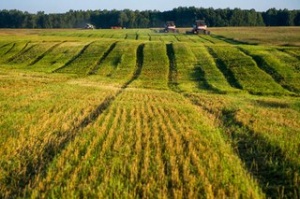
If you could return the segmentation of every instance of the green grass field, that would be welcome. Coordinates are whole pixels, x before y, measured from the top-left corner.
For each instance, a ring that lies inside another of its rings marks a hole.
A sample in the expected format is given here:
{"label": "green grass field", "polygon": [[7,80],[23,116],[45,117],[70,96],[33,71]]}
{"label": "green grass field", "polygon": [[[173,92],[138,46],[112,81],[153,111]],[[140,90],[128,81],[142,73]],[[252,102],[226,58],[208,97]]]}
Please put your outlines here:
{"label": "green grass field", "polygon": [[300,198],[300,192],[300,58],[300,28],[244,28],[214,28],[211,35],[186,35],[182,29],[179,33],[166,34],[147,29],[106,30],[0,30],[0,198],[280,198]]}

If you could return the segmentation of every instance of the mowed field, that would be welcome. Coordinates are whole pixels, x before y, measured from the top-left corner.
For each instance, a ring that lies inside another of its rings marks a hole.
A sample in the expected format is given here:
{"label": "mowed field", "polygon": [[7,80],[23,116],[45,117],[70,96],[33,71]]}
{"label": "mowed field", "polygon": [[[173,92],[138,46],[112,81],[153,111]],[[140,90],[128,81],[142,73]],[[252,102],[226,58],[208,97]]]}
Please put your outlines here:
{"label": "mowed field", "polygon": [[280,198],[300,198],[300,28],[269,28],[214,28],[211,35],[163,34],[151,29],[127,30],[0,30],[0,198]]}

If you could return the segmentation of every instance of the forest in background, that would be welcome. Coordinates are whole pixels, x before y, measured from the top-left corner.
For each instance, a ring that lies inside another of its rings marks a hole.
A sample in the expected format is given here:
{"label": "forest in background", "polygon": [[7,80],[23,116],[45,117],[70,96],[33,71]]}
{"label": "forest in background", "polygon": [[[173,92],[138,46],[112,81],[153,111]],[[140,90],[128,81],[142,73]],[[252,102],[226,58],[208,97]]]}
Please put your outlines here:
{"label": "forest in background", "polygon": [[42,11],[36,13],[32,13],[15,10],[0,10],[0,28],[80,28],[84,27],[86,23],[91,23],[97,28],[109,28],[113,26],[117,26],[129,28],[145,28],[160,27],[164,25],[166,21],[175,21],[176,27],[190,27],[196,19],[204,19],[209,27],[244,26],[300,26],[300,10],[293,10],[281,9],[279,10],[272,8],[264,12],[259,12],[253,9],[249,10],[245,10],[237,8],[233,9],[226,8],[226,9],[203,8],[189,7],[179,7],[168,11],[147,10],[143,11],[126,9],[122,10],[70,10],[65,13],[50,13],[48,14]]}

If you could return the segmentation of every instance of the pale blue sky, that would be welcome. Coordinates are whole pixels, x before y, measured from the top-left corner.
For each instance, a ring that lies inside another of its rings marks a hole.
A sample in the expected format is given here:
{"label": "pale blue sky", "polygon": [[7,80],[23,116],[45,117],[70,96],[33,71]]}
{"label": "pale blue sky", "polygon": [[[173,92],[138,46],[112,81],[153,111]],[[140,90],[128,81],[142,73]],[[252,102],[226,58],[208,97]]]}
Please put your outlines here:
{"label": "pale blue sky", "polygon": [[154,9],[162,11],[171,10],[180,6],[191,6],[209,8],[207,7],[220,8],[232,8],[251,9],[253,8],[258,11],[265,11],[270,8],[282,9],[286,8],[290,10],[296,9],[300,11],[300,0],[0,0],[0,10],[5,9],[16,9],[33,13],[35,13],[38,11],[44,11],[47,13],[61,13],[69,11],[70,9],[77,10],[99,10],[107,9],[109,10],[114,9],[121,10],[127,8],[133,10],[154,10]]}

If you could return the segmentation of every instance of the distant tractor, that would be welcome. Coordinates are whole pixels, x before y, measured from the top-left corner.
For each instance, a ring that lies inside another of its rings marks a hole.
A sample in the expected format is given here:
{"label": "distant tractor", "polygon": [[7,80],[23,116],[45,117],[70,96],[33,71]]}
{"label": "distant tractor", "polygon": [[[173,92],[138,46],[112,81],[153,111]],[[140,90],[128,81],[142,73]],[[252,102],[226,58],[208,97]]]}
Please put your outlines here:
{"label": "distant tractor", "polygon": [[177,33],[178,32],[176,28],[176,26],[174,22],[175,21],[167,21],[165,25],[165,27],[163,31],[164,32],[169,33],[167,32],[171,32],[175,33],[176,32]]}
{"label": "distant tractor", "polygon": [[196,20],[194,26],[193,24],[193,28],[192,31],[188,31],[185,33],[190,34],[203,34],[210,35],[210,31],[208,30],[207,29],[207,25],[206,25],[204,20]]}
{"label": "distant tractor", "polygon": [[86,24],[85,29],[94,29],[95,27],[91,24]]}

